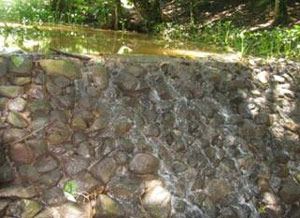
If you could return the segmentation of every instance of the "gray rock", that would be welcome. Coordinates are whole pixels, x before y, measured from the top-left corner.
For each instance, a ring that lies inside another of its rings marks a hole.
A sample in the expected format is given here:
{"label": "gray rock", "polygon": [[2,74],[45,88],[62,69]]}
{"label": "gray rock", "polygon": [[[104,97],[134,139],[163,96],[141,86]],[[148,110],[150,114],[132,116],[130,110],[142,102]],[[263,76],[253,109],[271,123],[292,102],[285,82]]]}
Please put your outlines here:
{"label": "gray rock", "polygon": [[24,110],[27,102],[23,99],[24,98],[19,97],[17,98],[16,98],[11,101],[10,102],[8,106],[8,108],[12,111],[17,111],[19,112]]}
{"label": "gray rock", "polygon": [[138,90],[139,82],[139,81],[136,77],[131,75],[132,74],[121,73],[115,80],[115,82],[120,89],[126,91],[133,91]]}
{"label": "gray rock", "polygon": [[229,194],[233,191],[231,186],[224,180],[218,179],[215,179],[208,181],[207,188],[207,193],[208,195],[214,203],[218,203],[223,200],[225,196]]}
{"label": "gray rock", "polygon": [[77,62],[69,60],[56,60],[46,59],[44,60],[40,60],[40,64],[41,66],[47,74],[47,75],[51,75],[55,76],[59,75],[64,76],[70,79],[75,79],[80,77],[81,76],[80,69],[81,66]]}
{"label": "gray rock", "polygon": [[94,154],[93,149],[90,144],[86,141],[87,142],[83,142],[79,144],[77,151],[78,154],[84,158],[91,158]]}
{"label": "gray rock", "polygon": [[71,132],[71,131],[68,126],[62,123],[56,123],[56,125],[51,127],[47,129],[47,137],[46,135],[47,140],[50,144],[57,145],[61,144],[68,140],[69,136]]}
{"label": "gray rock", "polygon": [[116,134],[120,136],[124,135],[128,132],[129,132],[132,126],[132,124],[130,120],[125,119],[121,119],[117,121],[114,125]]}
{"label": "gray rock", "polygon": [[139,174],[151,174],[156,173],[159,168],[159,161],[157,158],[150,154],[143,153],[139,153],[134,156],[129,165],[129,169],[134,173]]}
{"label": "gray rock", "polygon": [[96,201],[95,212],[94,218],[123,218],[127,217],[125,215],[124,209],[121,204],[120,204],[115,200],[106,195],[102,195],[102,194],[98,196]]}
{"label": "gray rock", "polygon": [[8,98],[4,98],[0,97],[0,110],[4,111],[6,108],[9,102]]}
{"label": "gray rock", "polygon": [[300,188],[298,184],[297,184],[292,180],[291,179],[287,179],[282,182],[281,187],[279,191],[279,196],[284,202],[288,204],[292,204],[299,201],[300,197]]}
{"label": "gray rock", "polygon": [[45,100],[35,100],[31,102],[28,105],[29,110],[32,112],[41,111],[45,111],[43,112],[48,113],[51,109],[51,107],[49,101]]}
{"label": "gray rock", "polygon": [[162,186],[160,182],[154,181],[150,181],[147,185],[147,190],[142,199],[142,202],[145,209],[150,215],[151,217],[156,218],[168,218],[170,215],[172,206],[171,205],[171,194],[163,187]]}
{"label": "gray rock", "polygon": [[77,187],[77,192],[81,193],[90,192],[91,192],[96,189],[101,189],[99,188],[103,187],[103,184],[93,177],[90,173],[85,170],[84,170],[72,177],[76,181]]}
{"label": "gray rock", "polygon": [[108,87],[109,79],[109,75],[105,68],[101,67],[94,65],[91,70],[93,74],[93,81],[96,87],[102,90],[106,89]]}
{"label": "gray rock", "polygon": [[55,207],[49,207],[47,208],[36,216],[34,217],[37,218],[59,218],[57,217],[66,218],[90,218],[90,213],[91,207],[90,209],[89,204],[85,205],[80,205],[76,203],[71,202],[67,202],[63,204]]}
{"label": "gray rock", "polygon": [[17,55],[13,55],[12,57],[11,55],[11,60],[9,66],[9,71],[15,73],[19,75],[26,75],[30,74],[33,66],[33,62],[31,58],[19,56]]}
{"label": "gray rock", "polygon": [[31,83],[31,77],[15,77],[11,79],[11,83],[18,86],[22,86],[26,84]]}
{"label": "gray rock", "polygon": [[3,134],[3,138],[4,142],[10,142],[18,140],[26,136],[27,134],[28,136],[28,131],[27,131],[23,129],[11,128],[9,128],[5,130]]}
{"label": "gray rock", "polygon": [[1,199],[0,202],[0,217],[4,217],[5,213],[6,213],[6,209],[8,208],[10,201],[10,200],[5,199]]}
{"label": "gray rock", "polygon": [[0,168],[0,184],[8,183],[12,181],[13,181],[14,177],[13,169],[8,163],[4,163]]}
{"label": "gray rock", "polygon": [[20,114],[16,112],[12,111],[8,114],[7,120],[8,122],[9,123],[15,127],[20,128],[24,128],[28,126],[28,124],[25,118]]}
{"label": "gray rock", "polygon": [[65,170],[67,174],[71,176],[76,174],[82,171],[88,167],[89,165],[89,161],[77,155],[75,156],[74,156],[68,160],[67,161],[65,164]]}
{"label": "gray rock", "polygon": [[10,145],[9,150],[9,154],[10,158],[15,164],[20,165],[27,164],[31,164],[34,159],[34,154],[30,147],[25,144],[21,143],[16,143],[18,144],[14,144]]}
{"label": "gray rock", "polygon": [[36,170],[40,173],[45,173],[53,170],[56,169],[59,165],[58,166],[58,161],[50,155],[48,155],[40,158],[39,160],[35,162],[35,166]]}
{"label": "gray rock", "polygon": [[29,165],[23,165],[18,167],[18,171],[23,181],[31,183],[34,183],[38,181],[39,180],[39,176],[40,176],[36,169],[33,166]]}
{"label": "gray rock", "polygon": [[117,167],[116,161],[112,158],[114,157],[105,157],[105,158],[96,163],[91,169],[91,173],[92,173],[94,177],[101,180],[104,184],[107,184],[114,175],[115,175]]}
{"label": "gray rock", "polygon": [[7,74],[8,68],[8,60],[6,58],[2,58],[1,56],[0,61],[0,76],[5,76]]}
{"label": "gray rock", "polygon": [[56,187],[54,187],[48,190],[45,190],[42,195],[42,199],[44,203],[50,206],[57,206],[62,204],[66,202],[67,199],[65,197],[62,190]]}
{"label": "gray rock", "polygon": [[53,78],[53,83],[60,88],[64,88],[71,84],[70,78],[69,80],[67,77],[63,76],[55,76],[54,80]]}
{"label": "gray rock", "polygon": [[61,122],[67,124],[69,119],[68,114],[67,115],[66,111],[54,110],[52,110],[50,114],[50,121],[53,122]]}
{"label": "gray rock", "polygon": [[94,131],[98,130],[102,130],[108,127],[109,123],[109,117],[105,117],[100,115],[101,116],[97,118],[94,122],[90,128],[90,130]]}
{"label": "gray rock", "polygon": [[47,151],[47,146],[46,141],[41,139],[42,140],[36,139],[30,139],[32,140],[27,140],[27,144],[34,152],[36,158],[46,153]]}
{"label": "gray rock", "polygon": [[11,98],[14,98],[23,94],[24,92],[24,88],[20,86],[0,86],[0,96]]}
{"label": "gray rock", "polygon": [[0,198],[21,198],[23,199],[32,198],[38,195],[34,187],[29,186],[29,187],[16,186],[12,186],[10,187],[0,189]]}
{"label": "gray rock", "polygon": [[39,183],[47,187],[52,187],[56,185],[57,185],[57,184],[60,180],[62,178],[62,174],[60,170],[59,169],[55,169],[57,170],[54,170],[50,172],[48,172],[44,174],[39,177]]}
{"label": "gray rock", "polygon": [[128,200],[137,199],[142,194],[143,190],[142,180],[137,178],[132,178],[128,176],[115,176],[117,177],[113,177],[107,185],[108,190],[110,190],[111,195],[119,199]]}

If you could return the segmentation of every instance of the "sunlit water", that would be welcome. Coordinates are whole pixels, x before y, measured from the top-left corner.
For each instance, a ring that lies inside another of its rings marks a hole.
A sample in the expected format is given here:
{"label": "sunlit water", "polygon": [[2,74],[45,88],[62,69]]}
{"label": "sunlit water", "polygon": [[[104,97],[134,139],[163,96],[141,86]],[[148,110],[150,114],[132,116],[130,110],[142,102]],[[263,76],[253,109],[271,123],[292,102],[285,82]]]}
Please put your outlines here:
{"label": "sunlit water", "polygon": [[0,51],[7,51],[7,47],[14,51],[19,49],[28,52],[33,52],[48,53],[51,47],[65,52],[98,55],[125,53],[129,51],[132,54],[154,55],[165,56],[182,56],[191,58],[212,56],[222,52],[222,51],[211,46],[197,43],[186,43],[175,41],[171,41],[163,40],[157,36],[120,31],[112,31],[92,29],[80,27],[60,26],[62,25],[50,26],[24,26],[16,24],[8,24],[0,23]]}

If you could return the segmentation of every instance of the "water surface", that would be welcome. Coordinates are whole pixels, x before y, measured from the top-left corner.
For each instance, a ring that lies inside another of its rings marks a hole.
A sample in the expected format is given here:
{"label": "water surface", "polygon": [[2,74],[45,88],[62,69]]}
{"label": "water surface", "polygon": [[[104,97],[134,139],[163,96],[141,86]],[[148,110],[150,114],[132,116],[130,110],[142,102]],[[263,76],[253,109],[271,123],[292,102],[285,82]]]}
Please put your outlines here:
{"label": "water surface", "polygon": [[121,52],[125,48],[129,48],[131,54],[135,54],[169,56],[181,56],[200,57],[210,55],[215,52],[221,52],[220,50],[210,46],[202,44],[173,41],[168,41],[156,36],[136,33],[131,32],[102,30],[80,27],[64,26],[60,25],[52,26],[24,26],[16,24],[8,24],[0,23],[0,48],[11,48],[20,49],[27,52],[38,52],[45,53],[49,52],[50,48],[54,48],[66,52],[85,54],[116,54]]}

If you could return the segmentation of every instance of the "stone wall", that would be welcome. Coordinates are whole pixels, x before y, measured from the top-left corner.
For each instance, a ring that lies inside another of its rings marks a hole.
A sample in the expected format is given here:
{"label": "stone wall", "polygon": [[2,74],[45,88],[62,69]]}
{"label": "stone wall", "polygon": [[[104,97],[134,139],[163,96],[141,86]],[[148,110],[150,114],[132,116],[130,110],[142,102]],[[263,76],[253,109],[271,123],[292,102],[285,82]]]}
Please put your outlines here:
{"label": "stone wall", "polygon": [[282,217],[300,217],[299,157],[299,94],[298,75],[300,66],[293,62],[262,63],[252,60],[242,63],[229,63],[213,60],[190,61],[181,59],[141,57],[137,58],[114,58],[96,59],[86,62],[59,57],[41,58],[33,56],[14,55],[0,58],[0,107],[1,115],[0,126],[1,142],[0,163],[0,217],[85,217],[108,218],[128,217],[139,218],[190,218],[209,217],[213,218]]}

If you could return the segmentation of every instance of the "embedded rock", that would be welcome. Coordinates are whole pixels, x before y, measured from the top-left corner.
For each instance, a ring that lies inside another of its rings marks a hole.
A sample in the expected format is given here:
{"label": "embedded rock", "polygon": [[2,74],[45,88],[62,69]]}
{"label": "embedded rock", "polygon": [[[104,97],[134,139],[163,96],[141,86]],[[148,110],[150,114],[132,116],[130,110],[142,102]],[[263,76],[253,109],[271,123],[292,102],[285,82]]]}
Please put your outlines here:
{"label": "embedded rock", "polygon": [[159,167],[159,160],[154,156],[150,154],[143,153],[139,153],[134,156],[129,165],[129,169],[134,173],[139,174],[151,174],[156,173]]}
{"label": "embedded rock", "polygon": [[43,68],[48,75],[54,75],[52,76],[59,75],[64,76],[70,79],[74,79],[78,78],[81,74],[80,73],[80,65],[76,62],[69,60],[60,60],[44,59],[46,60],[41,60],[40,63],[41,67]]}

